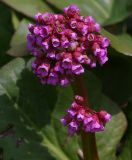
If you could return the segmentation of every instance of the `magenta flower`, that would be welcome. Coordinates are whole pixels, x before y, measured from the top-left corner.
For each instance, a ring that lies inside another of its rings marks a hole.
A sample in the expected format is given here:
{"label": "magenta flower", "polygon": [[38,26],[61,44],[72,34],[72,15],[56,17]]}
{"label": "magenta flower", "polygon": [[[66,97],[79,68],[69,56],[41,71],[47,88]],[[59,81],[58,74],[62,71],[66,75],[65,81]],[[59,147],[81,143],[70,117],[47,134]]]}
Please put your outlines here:
{"label": "magenta flower", "polygon": [[74,102],[72,103],[70,108],[67,111],[66,115],[62,118],[61,117],[61,122],[63,125],[68,127],[68,131],[70,135],[74,135],[76,133],[80,133],[81,131],[88,132],[97,132],[104,131],[106,123],[110,121],[111,119],[111,115],[105,111],[103,110],[97,112],[93,110],[88,108],[88,107],[84,105],[84,101],[83,97],[76,95],[75,98]]}
{"label": "magenta flower", "polygon": [[107,48],[110,42],[109,39],[101,35],[100,34],[100,25],[94,21],[94,19],[90,16],[85,17],[80,15],[80,10],[76,5],[72,5],[64,8],[64,14],[40,13],[35,15],[36,24],[29,24],[29,32],[30,32],[27,36],[27,45],[29,50],[36,58],[33,63],[33,68],[34,72],[40,79],[43,84],[59,85],[64,86],[69,84],[73,80],[75,76],[83,74],[85,72],[84,65],[88,65],[92,68],[96,67],[96,62],[102,65],[108,61],[107,52]]}

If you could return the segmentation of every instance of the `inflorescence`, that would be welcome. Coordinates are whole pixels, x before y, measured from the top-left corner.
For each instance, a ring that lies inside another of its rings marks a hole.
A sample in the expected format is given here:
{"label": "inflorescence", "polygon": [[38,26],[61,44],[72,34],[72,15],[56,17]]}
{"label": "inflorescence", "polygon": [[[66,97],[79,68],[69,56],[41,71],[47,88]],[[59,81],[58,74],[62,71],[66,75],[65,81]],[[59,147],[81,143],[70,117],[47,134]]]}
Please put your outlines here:
{"label": "inflorescence", "polygon": [[76,95],[75,98],[75,99],[70,108],[67,110],[67,114],[62,118],[61,117],[61,122],[64,126],[68,126],[68,131],[69,135],[74,135],[75,133],[79,134],[81,131],[88,132],[97,132],[104,131],[106,123],[110,121],[111,119],[111,115],[105,111],[103,110],[97,112],[91,109],[84,105],[84,98],[80,96]]}
{"label": "inflorescence", "polygon": [[63,86],[67,85],[73,80],[74,76],[80,75],[80,74],[84,73],[84,65],[89,65],[91,68],[96,67],[97,60],[101,66],[108,60],[107,53],[107,48],[109,45],[109,39],[105,37],[100,34],[100,25],[94,21],[94,19],[90,16],[85,17],[80,15],[80,10],[76,5],[72,5],[64,8],[64,14],[43,13],[45,14],[39,13],[35,16],[36,24],[29,24],[29,30],[30,32],[27,37],[29,51],[36,57],[32,64],[33,69],[35,74],[40,78],[42,84],[60,85]]}

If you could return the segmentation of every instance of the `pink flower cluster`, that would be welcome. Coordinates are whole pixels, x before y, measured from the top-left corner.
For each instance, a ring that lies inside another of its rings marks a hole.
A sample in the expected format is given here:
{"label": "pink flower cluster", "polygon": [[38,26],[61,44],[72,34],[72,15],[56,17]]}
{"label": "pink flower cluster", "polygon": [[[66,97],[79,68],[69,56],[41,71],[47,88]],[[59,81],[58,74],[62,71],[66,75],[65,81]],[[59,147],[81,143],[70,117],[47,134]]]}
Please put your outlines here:
{"label": "pink flower cluster", "polygon": [[77,95],[76,94],[75,99],[71,106],[67,111],[67,113],[62,119],[61,117],[61,122],[64,126],[68,126],[68,129],[69,135],[72,135],[76,133],[80,133],[81,131],[88,132],[97,132],[104,131],[106,123],[110,121],[111,119],[111,115],[105,111],[104,110],[98,111],[100,112],[95,112],[94,110],[87,108],[89,107],[84,106],[84,101],[83,97]]}
{"label": "pink flower cluster", "polygon": [[36,57],[32,65],[34,72],[40,79],[43,84],[50,84],[55,85],[60,84],[58,85],[64,86],[70,83],[74,76],[84,73],[84,64],[89,65],[91,68],[96,67],[97,60],[101,66],[108,60],[107,53],[107,48],[109,45],[109,39],[99,34],[100,30],[100,25],[94,21],[94,19],[90,16],[85,17],[80,15],[80,11],[78,7],[74,5],[72,5],[64,8],[64,14],[59,14],[45,13],[43,14],[39,13],[35,16],[36,24],[29,24],[29,30],[30,32],[27,37],[29,51]]}

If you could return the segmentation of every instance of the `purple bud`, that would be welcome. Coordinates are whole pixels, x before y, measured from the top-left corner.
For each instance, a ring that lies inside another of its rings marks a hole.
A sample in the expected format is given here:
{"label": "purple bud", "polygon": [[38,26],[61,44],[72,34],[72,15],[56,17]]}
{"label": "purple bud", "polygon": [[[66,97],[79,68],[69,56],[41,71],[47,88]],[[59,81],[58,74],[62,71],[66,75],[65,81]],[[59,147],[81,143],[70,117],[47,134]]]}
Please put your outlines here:
{"label": "purple bud", "polygon": [[35,36],[31,34],[28,34],[27,37],[28,42],[31,43],[35,43]]}
{"label": "purple bud", "polygon": [[66,7],[63,9],[64,13],[68,13],[67,12],[69,8],[69,7],[70,6]]}
{"label": "purple bud", "polygon": [[110,42],[110,40],[108,38],[104,37],[101,39],[101,44],[103,48],[105,48],[109,46]]}
{"label": "purple bud", "polygon": [[79,75],[83,73],[84,73],[84,69],[81,64],[73,64],[72,67],[72,72],[77,75]]}
{"label": "purple bud", "polygon": [[54,39],[53,37],[52,42],[53,47],[57,47],[61,44],[60,43],[59,39],[55,38]]}
{"label": "purple bud", "polygon": [[70,23],[71,28],[74,29],[77,27],[77,21],[76,20],[72,20]]}
{"label": "purple bud", "polygon": [[94,121],[91,126],[92,129],[99,129],[100,128],[100,124],[96,121]]}
{"label": "purple bud", "polygon": [[101,65],[105,64],[108,60],[108,57],[106,56],[102,56],[104,57],[100,57],[99,61],[100,65]]}
{"label": "purple bud", "polygon": [[91,117],[90,115],[87,117],[85,117],[84,122],[84,126],[88,125],[89,123],[93,121],[92,115]]}
{"label": "purple bud", "polygon": [[94,41],[95,37],[94,34],[91,33],[90,35],[89,33],[87,37],[88,41]]}
{"label": "purple bud", "polygon": [[75,102],[74,101],[71,105],[71,108],[76,109],[78,108],[78,104]]}
{"label": "purple bud", "polygon": [[27,39],[27,48],[30,49],[28,50],[32,52],[33,48],[34,50],[34,45],[36,42],[35,36],[33,35],[28,34]]}
{"label": "purple bud", "polygon": [[64,73],[64,67],[63,69],[60,63],[61,62],[58,62],[55,64],[54,71],[58,72],[62,74]]}
{"label": "purple bud", "polygon": [[94,26],[95,33],[96,32],[100,32],[101,28],[99,23],[95,23]]}
{"label": "purple bud", "polygon": [[74,32],[73,31],[70,35],[70,38],[73,40],[77,40],[78,38],[77,39],[77,34]]}
{"label": "purple bud", "polygon": [[39,57],[42,53],[40,49],[38,48],[32,48],[32,52],[31,50],[32,54],[33,55],[36,57]]}
{"label": "purple bud", "polygon": [[43,38],[41,37],[36,37],[36,44],[40,46],[42,45],[42,42]]}
{"label": "purple bud", "polygon": [[78,42],[75,41],[70,43],[70,48],[68,48],[72,51],[76,50],[77,46],[78,46]]}
{"label": "purple bud", "polygon": [[68,39],[65,39],[65,40],[61,42],[61,46],[64,48],[68,48],[69,47],[69,43]]}
{"label": "purple bud", "polygon": [[47,84],[56,85],[57,85],[59,81],[58,74],[54,72],[50,72],[50,73],[47,80]]}
{"label": "purple bud", "polygon": [[95,68],[96,66],[96,62],[95,61],[91,61],[90,66],[91,68]]}
{"label": "purple bud", "polygon": [[75,122],[70,122],[69,124],[68,133],[71,135],[73,135],[77,132],[78,128],[78,124]]}
{"label": "purple bud", "polygon": [[62,86],[67,86],[70,82],[70,81],[67,77],[63,77],[62,79],[61,77],[60,84]]}
{"label": "purple bud", "polygon": [[90,65],[92,60],[89,58],[85,60],[85,64]]}
{"label": "purple bud", "polygon": [[84,20],[84,16],[80,16],[79,19],[79,20],[83,22]]}
{"label": "purple bud", "polygon": [[37,13],[34,18],[36,21],[40,21],[40,19],[42,15],[41,13]]}
{"label": "purple bud", "polygon": [[62,24],[61,26],[57,26],[56,28],[56,32],[61,35],[65,34],[64,33],[65,28]]}
{"label": "purple bud", "polygon": [[84,120],[84,115],[80,113],[78,113],[77,118],[77,119],[79,122]]}
{"label": "purple bud", "polygon": [[32,68],[35,69],[37,68],[37,65],[34,60],[32,63]]}
{"label": "purple bud", "polygon": [[46,12],[48,13],[44,13],[42,16],[43,21],[46,25],[49,24],[53,24],[54,22],[54,15],[50,13]]}
{"label": "purple bud", "polygon": [[42,45],[44,51],[49,49],[49,46],[48,41],[44,41],[43,40]]}
{"label": "purple bud", "polygon": [[99,118],[100,118],[104,121],[102,122],[106,122],[105,123],[110,121],[112,117],[110,114],[105,111],[100,111],[99,114]]}
{"label": "purple bud", "polygon": [[55,59],[56,55],[55,51],[54,50],[51,50],[47,51],[47,57],[53,59]]}
{"label": "purple bud", "polygon": [[94,42],[92,46],[92,48],[94,56],[100,55],[99,54],[101,51],[100,45],[98,43]]}
{"label": "purple bud", "polygon": [[85,62],[87,59],[88,58],[87,55],[81,55],[75,58],[79,61],[78,62],[82,63],[86,63]]}
{"label": "purple bud", "polygon": [[72,119],[68,114],[66,115],[60,119],[61,123],[65,126],[69,124],[72,120]]}
{"label": "purple bud", "polygon": [[54,17],[55,17],[55,21],[59,21],[60,23],[64,22],[64,18],[65,18],[63,15],[59,14],[55,14]]}
{"label": "purple bud", "polygon": [[74,17],[80,14],[80,9],[75,5],[70,5],[69,7],[65,7],[64,9],[64,13],[68,16],[70,17]]}
{"label": "purple bud", "polygon": [[77,7],[78,6],[73,4],[68,7],[72,10],[71,11],[75,12],[73,11],[77,12],[81,10]]}
{"label": "purple bud", "polygon": [[94,20],[92,16],[87,16],[84,21],[86,23],[94,23]]}
{"label": "purple bud", "polygon": [[46,27],[42,27],[40,33],[41,37],[45,38],[46,37],[48,36],[50,32],[49,27],[45,26]]}
{"label": "purple bud", "polygon": [[88,32],[88,28],[90,28],[86,25],[83,25],[81,32],[84,37]]}
{"label": "purple bud", "polygon": [[101,49],[99,56],[100,57],[108,56],[107,55],[107,49]]}
{"label": "purple bud", "polygon": [[60,119],[61,123],[65,126],[68,124],[66,118],[64,117]]}
{"label": "purple bud", "polygon": [[48,73],[50,66],[49,64],[44,63],[40,65],[37,69],[37,74],[42,75],[40,76],[44,77],[48,75]]}
{"label": "purple bud", "polygon": [[36,36],[39,35],[40,35],[41,31],[41,27],[37,26],[35,26],[33,32]]}
{"label": "purple bud", "polygon": [[30,23],[28,26],[29,31],[32,33],[33,33],[34,27],[34,25]]}
{"label": "purple bud", "polygon": [[91,126],[89,125],[85,126],[83,127],[85,128],[83,128],[85,132],[91,132]]}
{"label": "purple bud", "polygon": [[64,58],[62,62],[62,67],[66,69],[70,69],[72,66],[72,59],[67,57],[68,58]]}
{"label": "purple bud", "polygon": [[47,21],[49,18],[51,14],[51,13],[46,12],[46,13],[43,14],[42,17],[44,20],[45,21]]}
{"label": "purple bud", "polygon": [[80,104],[82,104],[84,102],[84,98],[82,96],[76,95],[75,97],[75,101]]}
{"label": "purple bud", "polygon": [[91,123],[90,122],[90,126],[91,132],[99,132],[104,130],[104,126],[103,126],[102,122],[100,122],[97,114],[94,114],[92,117],[93,119]]}
{"label": "purple bud", "polygon": [[94,53],[95,56],[98,56],[100,54],[101,50],[100,48],[96,48],[93,53]]}
{"label": "purple bud", "polygon": [[77,113],[75,109],[71,109],[71,108],[67,110],[67,114],[68,112],[69,114],[73,119]]}

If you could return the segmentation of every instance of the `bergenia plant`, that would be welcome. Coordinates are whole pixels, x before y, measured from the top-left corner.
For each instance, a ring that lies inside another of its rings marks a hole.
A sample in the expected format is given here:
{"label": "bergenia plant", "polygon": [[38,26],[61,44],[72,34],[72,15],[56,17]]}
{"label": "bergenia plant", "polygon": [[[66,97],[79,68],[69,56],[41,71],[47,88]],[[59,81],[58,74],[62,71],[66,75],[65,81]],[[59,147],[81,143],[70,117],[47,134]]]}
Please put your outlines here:
{"label": "bergenia plant", "polygon": [[[81,16],[79,8],[75,5],[71,5],[63,9],[64,10],[63,14],[43,13],[36,13],[35,18],[36,24],[29,24],[29,29],[30,33],[27,35],[28,47],[29,50],[36,59],[32,62],[33,73],[39,78],[42,85],[59,85],[63,87],[72,84],[74,87],[74,91],[75,97],[73,97],[74,100],[70,107],[66,111],[66,115],[62,115],[60,118],[60,123],[68,128],[68,132],[69,136],[73,136],[76,134],[82,137],[83,150],[83,154],[84,160],[98,160],[98,154],[95,137],[95,132],[100,132],[105,130],[105,124],[111,120],[111,115],[104,110],[97,111],[93,110],[91,105],[89,103],[87,93],[83,79],[82,75],[85,74],[85,66],[89,66],[91,68],[95,68],[98,62],[101,66],[108,61],[107,49],[110,43],[109,39],[100,34],[101,29],[100,24],[96,22],[91,16]],[[91,152],[87,151],[90,150]]]}

